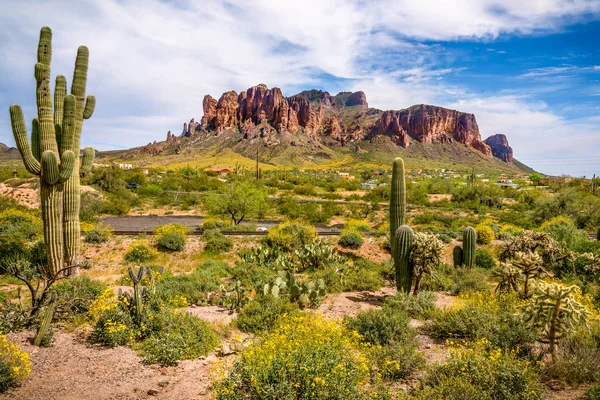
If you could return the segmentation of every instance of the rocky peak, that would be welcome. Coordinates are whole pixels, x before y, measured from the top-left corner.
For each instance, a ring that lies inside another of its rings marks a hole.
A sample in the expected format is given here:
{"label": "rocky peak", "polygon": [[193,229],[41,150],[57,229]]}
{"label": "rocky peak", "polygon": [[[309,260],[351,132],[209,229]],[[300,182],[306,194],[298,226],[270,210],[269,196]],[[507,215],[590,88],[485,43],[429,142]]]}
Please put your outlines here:
{"label": "rocky peak", "polygon": [[509,146],[507,138],[504,134],[497,134],[487,138],[484,142],[486,144],[491,148],[492,155],[508,163],[512,162],[513,156],[513,149]]}
{"label": "rocky peak", "polygon": [[358,91],[351,94],[347,99],[345,103],[346,106],[353,106],[360,105],[364,107],[364,108],[368,108],[368,104],[366,99],[366,95],[362,91]]}

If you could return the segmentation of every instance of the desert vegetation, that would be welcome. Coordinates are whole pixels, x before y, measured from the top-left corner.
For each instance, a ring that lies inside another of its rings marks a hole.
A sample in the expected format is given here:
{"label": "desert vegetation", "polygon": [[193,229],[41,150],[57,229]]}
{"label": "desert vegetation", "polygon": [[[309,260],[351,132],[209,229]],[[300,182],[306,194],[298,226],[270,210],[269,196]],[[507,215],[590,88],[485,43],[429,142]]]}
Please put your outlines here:
{"label": "desert vegetation", "polygon": [[[12,189],[40,191],[41,201],[38,208],[14,195],[0,198],[0,398],[59,398],[63,383],[78,396],[107,380],[84,367],[90,359],[101,373],[127,375],[127,381],[92,396],[185,398],[177,387],[185,387],[188,398],[245,399],[487,399],[598,398],[600,387],[600,242],[596,236],[600,222],[600,202],[594,181],[582,179],[541,186],[541,177],[458,166],[451,170],[413,165],[397,157],[386,169],[356,162],[343,170],[336,168],[251,170],[238,165],[224,177],[204,167],[120,168],[116,166],[92,166],[94,151],[88,148],[80,158],[78,149],[83,120],[91,117],[96,99],[85,95],[86,48],[79,48],[72,93],[67,96],[64,76],[56,79],[53,116],[51,102],[40,106],[29,145],[20,107],[11,107],[13,128],[26,170],[1,167],[0,175]],[[201,216],[201,224],[162,223],[128,233],[112,229],[106,216],[150,217]],[[39,94],[49,92],[51,31],[42,28],[36,76]],[[520,187],[501,188],[494,183],[509,178]],[[198,381],[184,383],[186,374],[198,377]]]}

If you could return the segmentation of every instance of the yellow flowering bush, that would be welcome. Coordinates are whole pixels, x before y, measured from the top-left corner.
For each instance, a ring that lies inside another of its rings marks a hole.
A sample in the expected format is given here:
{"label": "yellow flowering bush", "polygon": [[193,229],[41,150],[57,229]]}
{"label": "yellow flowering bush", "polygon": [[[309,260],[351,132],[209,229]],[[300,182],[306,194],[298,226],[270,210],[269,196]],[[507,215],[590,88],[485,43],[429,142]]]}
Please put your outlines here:
{"label": "yellow flowering bush", "polygon": [[158,248],[167,251],[180,251],[184,250],[187,241],[185,236],[189,233],[189,229],[185,226],[180,224],[171,224],[167,225],[161,226],[154,230],[156,244]]}
{"label": "yellow flowering bush", "polygon": [[128,344],[134,341],[141,333],[136,328],[130,312],[128,311],[129,305],[126,297],[121,297],[117,300],[114,293],[111,289],[106,289],[92,304],[88,311],[88,320],[93,327],[93,331],[91,337],[92,341],[111,347]]}
{"label": "yellow flowering bush", "polygon": [[490,243],[495,239],[495,235],[493,230],[487,225],[482,224],[478,224],[475,228],[477,235],[477,243],[485,245]]}
{"label": "yellow flowering bush", "polygon": [[22,351],[21,347],[16,344],[9,342],[5,335],[0,334],[0,393],[3,392],[15,384],[20,379],[28,375],[31,371],[31,365],[28,353]]}
{"label": "yellow flowering bush", "polygon": [[422,386],[415,396],[418,399],[465,398],[519,400],[528,400],[541,399],[542,389],[538,383],[538,367],[517,357],[518,350],[510,350],[504,351],[492,345],[486,338],[461,344],[450,341],[446,342],[450,348],[450,357],[446,362],[432,368],[422,383]]}
{"label": "yellow flowering bush", "polygon": [[215,385],[217,399],[223,400],[236,399],[346,399],[358,399],[368,388],[370,367],[366,356],[369,346],[363,343],[358,333],[346,330],[337,323],[314,313],[303,313],[282,318],[276,328],[264,337],[262,343],[252,345],[243,352],[240,359],[234,366],[229,376]]}

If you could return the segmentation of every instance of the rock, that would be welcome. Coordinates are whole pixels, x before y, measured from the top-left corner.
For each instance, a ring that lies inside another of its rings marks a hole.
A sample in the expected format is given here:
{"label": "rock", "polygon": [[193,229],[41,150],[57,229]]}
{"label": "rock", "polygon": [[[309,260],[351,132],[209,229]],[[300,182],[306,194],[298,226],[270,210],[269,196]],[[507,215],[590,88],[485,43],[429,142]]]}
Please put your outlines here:
{"label": "rock", "polygon": [[511,163],[513,159],[513,150],[509,145],[506,136],[502,134],[497,134],[487,138],[484,142],[486,144],[491,148],[492,155],[508,163]]}
{"label": "rock", "polygon": [[209,95],[206,95],[203,100],[203,116],[200,123],[201,129],[206,129],[206,130],[215,128],[215,123],[217,104],[218,104],[217,100],[213,98]]}
{"label": "rock", "polygon": [[238,94],[234,91],[230,91],[223,94],[218,101],[216,109],[215,126],[218,134],[226,128],[236,126],[238,121],[237,113],[238,105]]}
{"label": "rock", "polygon": [[159,391],[155,389],[152,389],[148,390],[147,394],[151,396],[155,396],[159,394]]}
{"label": "rock", "polygon": [[368,104],[366,99],[366,95],[362,91],[358,91],[351,94],[347,99],[345,103],[346,106],[351,106],[360,105],[364,107],[364,108],[368,108]]}
{"label": "rock", "polygon": [[186,137],[190,137],[195,134],[196,131],[200,125],[199,123],[196,123],[194,118],[192,118],[189,123],[187,127]]}
{"label": "rock", "polygon": [[371,139],[378,135],[386,135],[391,136],[394,142],[403,147],[408,147],[412,139],[424,143],[450,143],[456,141],[476,149],[488,156],[492,155],[490,147],[482,141],[474,115],[431,105],[417,105],[404,110],[396,111],[386,111],[372,127],[369,135]]}

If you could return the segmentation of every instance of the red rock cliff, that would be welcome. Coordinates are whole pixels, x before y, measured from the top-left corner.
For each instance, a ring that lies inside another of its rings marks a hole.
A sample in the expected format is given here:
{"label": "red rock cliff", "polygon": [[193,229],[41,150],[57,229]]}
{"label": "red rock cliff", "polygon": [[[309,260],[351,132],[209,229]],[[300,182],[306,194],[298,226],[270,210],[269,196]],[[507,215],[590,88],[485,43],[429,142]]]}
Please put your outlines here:
{"label": "red rock cliff", "polygon": [[506,136],[502,134],[497,134],[487,138],[484,143],[490,146],[493,156],[498,158],[508,163],[512,162],[513,158],[513,150],[509,145]]}

